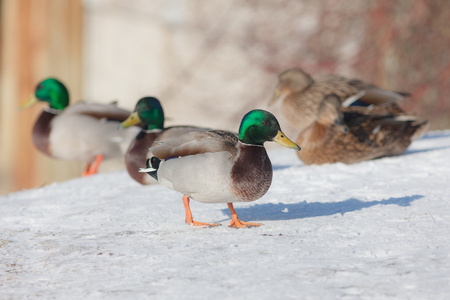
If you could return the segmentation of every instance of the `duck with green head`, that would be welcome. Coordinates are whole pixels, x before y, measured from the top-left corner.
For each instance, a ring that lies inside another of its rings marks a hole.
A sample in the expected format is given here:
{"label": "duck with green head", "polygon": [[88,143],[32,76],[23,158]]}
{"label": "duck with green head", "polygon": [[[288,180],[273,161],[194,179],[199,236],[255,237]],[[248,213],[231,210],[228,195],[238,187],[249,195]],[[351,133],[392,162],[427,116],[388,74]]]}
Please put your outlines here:
{"label": "duck with green head", "polygon": [[191,126],[176,126],[164,128],[164,123],[165,119],[163,109],[159,100],[153,97],[144,97],[137,102],[135,109],[126,120],[122,122],[120,128],[128,128],[131,126],[140,124],[142,128],[140,132],[131,143],[125,155],[125,162],[128,173],[133,179],[142,184],[150,184],[158,182],[151,177],[139,171],[146,161],[151,155],[149,148],[160,141],[177,137],[186,133],[204,131],[209,129]]}
{"label": "duck with green head", "polygon": [[33,95],[27,103],[21,106],[21,110],[40,102],[45,102],[49,104],[42,112],[35,123],[32,133],[32,139],[37,149],[49,156],[60,159],[66,160],[86,162],[87,166],[82,176],[95,175],[102,160],[120,157],[124,154],[130,143],[140,130],[136,127],[123,131],[118,130],[119,124],[127,118],[130,112],[118,107],[113,103],[109,104],[86,103],[82,102],[69,106],[69,92],[62,82],[54,78],[47,78],[38,84]]}
{"label": "duck with green head", "polygon": [[283,133],[276,118],[269,112],[262,110],[252,110],[244,116],[241,122],[238,135],[227,131],[215,130],[189,133],[174,139],[165,140],[150,149],[152,156],[147,162],[147,168],[140,171],[146,172],[165,186],[182,193],[186,216],[186,223],[196,226],[214,226],[219,225],[194,221],[192,215],[189,204],[191,198],[199,202],[212,203],[227,203],[232,215],[230,226],[242,228],[250,226],[258,226],[262,224],[244,222],[239,220],[233,206],[233,202],[245,202],[254,201],[262,197],[270,187],[272,179],[272,166],[263,144],[267,141],[275,141],[286,147],[300,151],[299,146],[287,138]]}

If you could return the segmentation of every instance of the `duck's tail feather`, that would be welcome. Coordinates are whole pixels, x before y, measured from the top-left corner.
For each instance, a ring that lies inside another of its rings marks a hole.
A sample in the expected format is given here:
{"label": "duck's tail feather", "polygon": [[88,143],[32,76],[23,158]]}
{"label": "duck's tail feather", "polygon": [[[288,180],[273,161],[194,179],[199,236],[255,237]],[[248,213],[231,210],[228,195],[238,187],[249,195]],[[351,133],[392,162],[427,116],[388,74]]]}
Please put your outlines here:
{"label": "duck's tail feather", "polygon": [[154,156],[146,160],[146,168],[141,168],[140,167],[139,172],[145,172],[156,180],[158,180],[157,172],[159,168],[161,161],[160,159]]}
{"label": "duck's tail feather", "polygon": [[416,129],[416,130],[412,137],[412,140],[418,139],[424,136],[427,131],[428,131],[430,124],[431,123],[427,120],[423,120],[415,123]]}
{"label": "duck's tail feather", "polygon": [[422,137],[428,130],[430,124],[428,120],[424,120],[419,117],[415,116],[407,115],[401,115],[394,118],[395,121],[406,122],[410,122],[411,125],[414,129],[414,133],[411,137],[412,140],[414,140]]}

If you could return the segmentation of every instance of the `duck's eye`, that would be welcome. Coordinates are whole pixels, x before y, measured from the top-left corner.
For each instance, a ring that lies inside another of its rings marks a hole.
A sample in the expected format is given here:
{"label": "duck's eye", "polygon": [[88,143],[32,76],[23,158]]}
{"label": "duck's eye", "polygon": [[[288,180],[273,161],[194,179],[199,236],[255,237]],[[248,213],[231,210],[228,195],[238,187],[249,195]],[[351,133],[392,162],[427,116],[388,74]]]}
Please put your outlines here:
{"label": "duck's eye", "polygon": [[269,122],[267,121],[263,121],[262,124],[264,126],[269,126]]}
{"label": "duck's eye", "polygon": [[44,88],[43,84],[39,84],[37,87],[37,90],[42,90]]}

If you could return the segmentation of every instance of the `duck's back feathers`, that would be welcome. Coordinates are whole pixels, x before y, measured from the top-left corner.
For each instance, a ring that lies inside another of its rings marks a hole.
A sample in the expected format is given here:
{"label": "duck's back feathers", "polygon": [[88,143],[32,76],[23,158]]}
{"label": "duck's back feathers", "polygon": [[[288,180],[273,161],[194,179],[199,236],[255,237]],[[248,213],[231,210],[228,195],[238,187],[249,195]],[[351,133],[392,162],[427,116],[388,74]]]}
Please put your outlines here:
{"label": "duck's back feathers", "polygon": [[212,130],[204,132],[191,132],[174,139],[166,140],[150,149],[151,153],[158,158],[163,159],[208,153],[212,153],[225,151],[230,153],[231,155],[235,155],[237,151],[236,146],[238,139],[237,135],[230,132],[218,130]]}
{"label": "duck's back feathers", "polygon": [[99,120],[104,119],[104,120],[122,122],[130,115],[130,111],[118,107],[116,102],[108,103],[110,104],[90,103],[81,101],[77,103],[66,108],[64,111],[65,114],[75,114],[88,116]]}
{"label": "duck's back feathers", "polygon": [[188,133],[195,132],[203,132],[211,130],[212,129],[199,127],[191,126],[171,126],[173,127],[168,127],[164,128],[155,141],[159,141],[170,140],[184,135]]}
{"label": "duck's back feathers", "polygon": [[371,83],[366,82],[359,79],[350,79],[337,75],[327,75],[323,76],[319,76],[314,82],[314,85],[318,86],[319,89],[323,89],[323,93],[324,95],[332,93],[338,95],[343,102],[347,98],[357,94],[362,91],[364,92],[359,99],[367,105],[381,105],[391,103],[395,103],[405,99],[404,98],[410,95],[409,93],[401,92],[396,92],[383,89]]}

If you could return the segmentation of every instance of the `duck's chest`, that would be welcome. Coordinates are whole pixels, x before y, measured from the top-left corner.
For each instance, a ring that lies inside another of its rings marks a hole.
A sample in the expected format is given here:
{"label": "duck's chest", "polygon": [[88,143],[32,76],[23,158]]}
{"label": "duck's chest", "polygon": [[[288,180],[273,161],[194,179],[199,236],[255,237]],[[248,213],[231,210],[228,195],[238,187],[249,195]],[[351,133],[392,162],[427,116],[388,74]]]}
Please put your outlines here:
{"label": "duck's chest", "polygon": [[145,162],[148,157],[147,156],[148,150],[153,144],[156,139],[160,134],[159,132],[147,132],[143,130],[136,137],[131,143],[127,151],[127,161],[132,160],[139,164],[140,167],[145,166]]}
{"label": "duck's chest", "polygon": [[148,184],[157,182],[153,178],[144,173],[139,172],[139,168],[145,167],[146,159],[148,158],[149,154],[148,148],[154,143],[155,139],[159,136],[160,132],[147,132],[143,130],[137,135],[135,139],[130,145],[126,154],[125,159],[127,170],[130,176],[138,182],[142,184]]}
{"label": "duck's chest", "polygon": [[272,180],[272,165],[264,147],[247,145],[241,145],[240,149],[240,153],[231,170],[231,176],[232,192],[242,201],[253,201],[258,199],[264,195],[270,187]]}
{"label": "duck's chest", "polygon": [[33,128],[32,137],[33,142],[37,149],[46,154],[51,156],[52,154],[50,148],[49,138],[51,130],[51,123],[54,118],[57,114],[50,112],[44,110],[39,117],[36,122]]}

